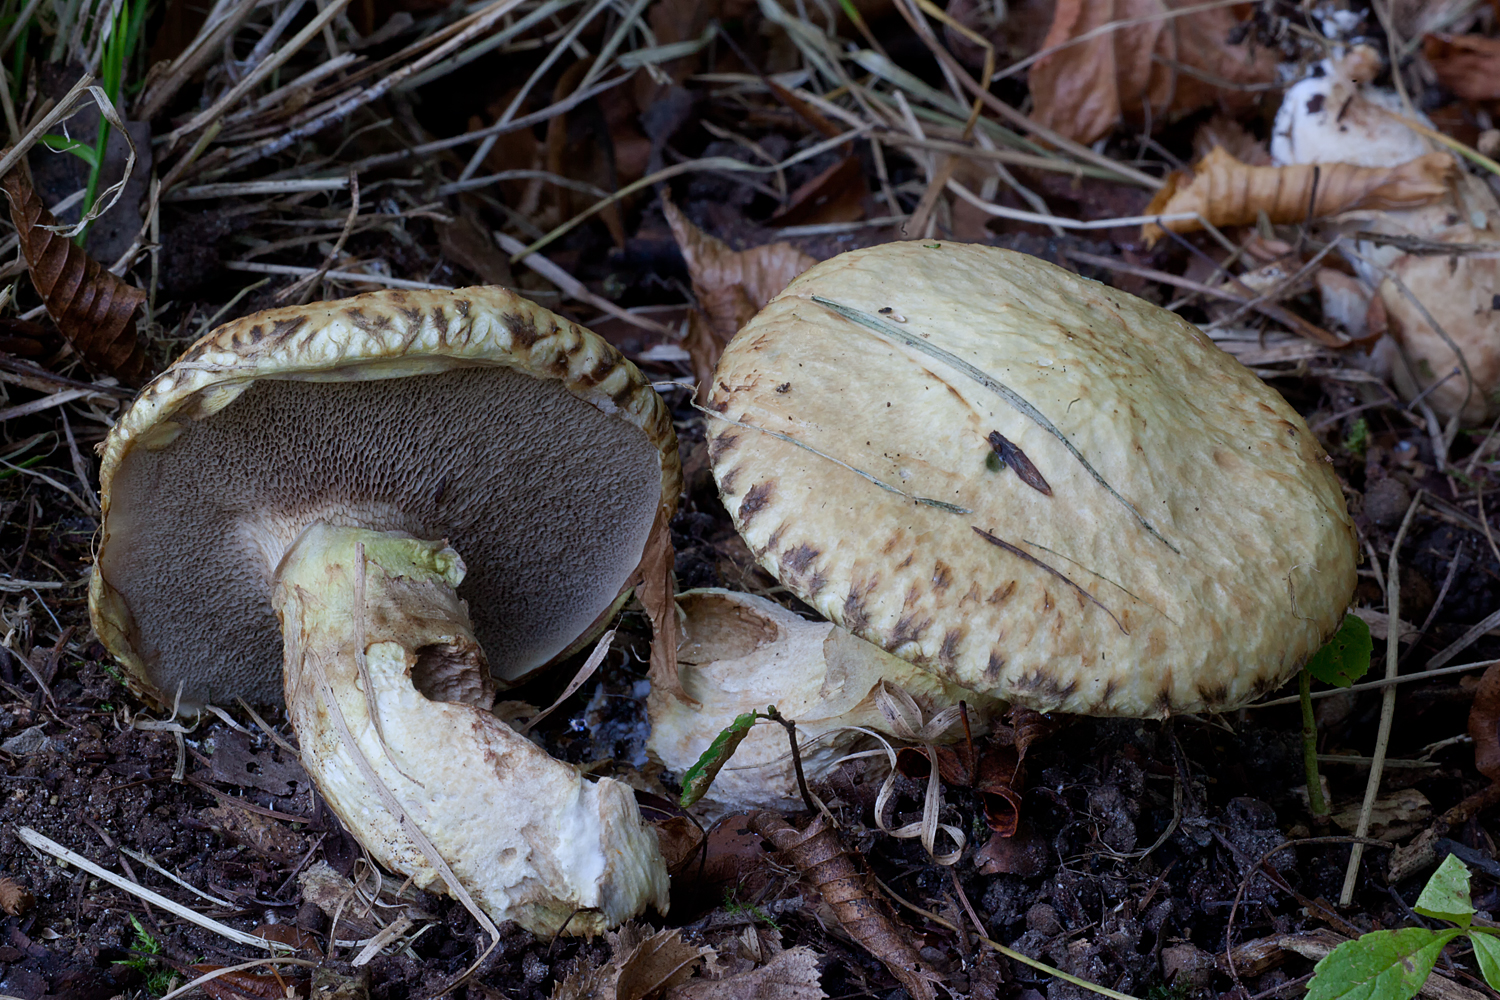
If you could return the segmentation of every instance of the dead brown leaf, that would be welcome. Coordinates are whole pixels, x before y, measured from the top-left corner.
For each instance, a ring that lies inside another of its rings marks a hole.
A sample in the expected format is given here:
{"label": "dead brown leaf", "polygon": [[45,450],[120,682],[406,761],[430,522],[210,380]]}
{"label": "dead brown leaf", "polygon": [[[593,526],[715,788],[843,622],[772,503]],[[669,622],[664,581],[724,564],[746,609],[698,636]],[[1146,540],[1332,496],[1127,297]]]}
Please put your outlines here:
{"label": "dead brown leaf", "polygon": [[277,821],[234,805],[222,804],[199,811],[199,818],[205,825],[235,843],[244,845],[265,856],[277,860],[289,860],[300,856],[308,848],[305,839]]}
{"label": "dead brown leaf", "polygon": [[58,224],[34,191],[22,167],[16,167],[0,180],[10,200],[11,218],[19,233],[22,252],[35,286],[55,324],[87,365],[101,374],[114,376],[128,384],[136,384],[144,373],[146,359],[132,320],[147,294],[110,273],[71,240],[46,228]]}
{"label": "dead brown leaf", "polygon": [[[202,984],[201,988],[204,994],[214,1000],[285,1000],[289,997],[303,997],[309,994],[310,980],[306,977],[294,977],[273,969],[265,973],[248,970],[227,972]],[[202,963],[190,967],[192,971],[201,974],[222,970],[224,966],[208,963]]]}
{"label": "dead brown leaf", "polygon": [[1237,160],[1253,166],[1268,166],[1272,164],[1271,156],[1262,142],[1257,139],[1236,120],[1221,114],[1216,114],[1200,126],[1194,136],[1194,153],[1200,159],[1207,156],[1215,147],[1222,147]]}
{"label": "dead brown leaf", "polygon": [[858,156],[849,155],[836,162],[800,186],[790,195],[787,205],[774,214],[771,221],[780,226],[805,225],[855,221],[864,218],[867,189],[863,164]]}
{"label": "dead brown leaf", "polygon": [[[1395,167],[1368,168],[1342,163],[1306,164],[1256,167],[1241,162],[1218,146],[1193,167],[1192,176],[1176,171],[1150,204],[1146,214],[1171,214],[1198,212],[1216,226],[1251,224],[1264,211],[1272,223],[1294,223],[1360,208],[1391,209],[1419,207],[1444,196],[1457,165],[1448,153],[1430,153]],[[1182,234],[1203,228],[1197,218],[1164,222],[1163,227]],[[1150,223],[1143,228],[1143,236],[1152,243],[1162,235],[1161,227]]]}
{"label": "dead brown leaf", "polygon": [[1487,668],[1479,683],[1468,719],[1468,731],[1474,743],[1476,769],[1493,782],[1500,782],[1500,663]]}
{"label": "dead brown leaf", "polygon": [[1476,35],[1427,34],[1423,40],[1423,51],[1442,85],[1460,98],[1477,101],[1500,100],[1500,39]]}
{"label": "dead brown leaf", "polygon": [[688,980],[699,963],[714,954],[712,947],[689,945],[681,939],[681,930],[669,929],[647,935],[649,929],[628,922],[615,932],[605,935],[614,950],[609,962],[576,969],[554,987],[553,1000],[655,1000]]}
{"label": "dead brown leaf", "polygon": [[721,351],[741,326],[797,276],[817,261],[789,244],[780,242],[736,252],[722,241],[703,232],[680,212],[671,201],[663,198],[663,212],[687,264],[699,310],[696,324],[691,320],[686,347],[693,356],[693,369],[701,384],[706,385]]}
{"label": "dead brown leaf", "polygon": [[20,916],[30,909],[35,903],[35,897],[25,886],[11,879],[0,877],[0,910],[11,916]]}
{"label": "dead brown leaf", "polygon": [[1042,49],[1054,48],[1118,20],[1135,22],[1063,48],[1038,60],[1030,69],[1030,86],[1035,106],[1034,119],[1070,138],[1087,143],[1104,136],[1119,123],[1159,126],[1190,112],[1216,103],[1229,114],[1253,106],[1257,86],[1273,82],[1277,57],[1271,51],[1227,43],[1240,18],[1233,8],[1221,7],[1175,16],[1173,11],[1190,5],[1190,0],[1059,0]]}
{"label": "dead brown leaf", "polygon": [[651,683],[692,705],[698,704],[682,687],[677,665],[677,623],[673,572],[675,556],[671,539],[670,523],[673,511],[663,506],[657,514],[634,578],[635,594],[653,625],[653,638],[648,673]]}
{"label": "dead brown leaf", "polygon": [[716,980],[699,977],[673,989],[667,996],[667,1000],[824,1000],[827,995],[819,985],[818,954],[804,945],[780,952],[758,968]]}
{"label": "dead brown leaf", "polygon": [[890,912],[889,904],[849,853],[842,846],[837,833],[820,813],[805,831],[798,831],[778,815],[761,811],[751,816],[750,827],[770,842],[795,866],[832,909],[846,933],[887,966],[888,970],[915,1000],[935,1000],[934,983],[942,978],[923,960],[911,940],[911,932],[902,928]]}
{"label": "dead brown leaf", "polygon": [[657,835],[660,848],[667,865],[669,875],[674,877],[689,869],[701,860],[705,836],[703,828],[685,816],[673,816],[662,820],[654,821],[652,825]]}

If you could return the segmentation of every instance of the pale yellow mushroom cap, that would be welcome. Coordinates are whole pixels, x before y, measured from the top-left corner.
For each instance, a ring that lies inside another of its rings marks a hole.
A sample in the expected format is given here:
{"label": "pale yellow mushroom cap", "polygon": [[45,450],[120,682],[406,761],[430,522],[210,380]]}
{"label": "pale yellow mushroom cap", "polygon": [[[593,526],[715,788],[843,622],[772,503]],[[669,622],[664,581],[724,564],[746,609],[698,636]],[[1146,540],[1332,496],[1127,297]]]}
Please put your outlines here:
{"label": "pale yellow mushroom cap", "polygon": [[[1026,255],[977,245],[907,241],[845,253],[805,272],[740,331],[725,352],[706,398],[712,467],[728,510],[761,564],[831,621],[957,684],[1042,710],[1138,717],[1232,708],[1283,682],[1338,628],[1355,585],[1356,538],[1336,476],[1305,423],[1285,401],[1189,323],[1149,303]],[[992,433],[1014,443],[1051,490],[1049,495],[1026,483],[1014,467],[993,471]]]}
{"label": "pale yellow mushroom cap", "polygon": [[515,680],[560,652],[611,606],[637,564],[657,512],[675,507],[681,473],[669,411],[638,370],[599,336],[500,288],[478,287],[452,291],[381,291],[338,301],[259,312],[214,329],[144,389],[105,442],[101,473],[103,532],[89,598],[95,629],[141,692],[170,705],[180,689],[185,708],[210,700],[277,702],[282,684],[281,630],[270,604],[272,577],[289,544],[314,520],[451,541],[470,569],[459,594],[468,601],[477,636],[500,680]]}

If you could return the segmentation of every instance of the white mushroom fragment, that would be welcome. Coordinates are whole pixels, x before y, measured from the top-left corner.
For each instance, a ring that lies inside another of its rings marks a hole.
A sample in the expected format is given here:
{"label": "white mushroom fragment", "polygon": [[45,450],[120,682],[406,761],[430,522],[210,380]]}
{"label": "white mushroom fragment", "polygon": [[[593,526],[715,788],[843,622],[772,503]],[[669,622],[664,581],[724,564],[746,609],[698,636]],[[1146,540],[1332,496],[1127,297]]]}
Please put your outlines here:
{"label": "white mushroom fragment", "polygon": [[282,684],[306,769],[335,812],[378,860],[422,885],[472,897],[493,919],[513,919],[537,933],[591,934],[667,901],[665,865],[626,785],[585,780],[495,719],[489,712],[495,688],[541,667],[611,610],[640,560],[652,525],[675,504],[681,475],[667,409],[636,369],[598,337],[499,288],[448,293],[385,292],[246,317],[211,332],[146,388],[106,442],[101,475],[105,526],[89,597],[95,628],[141,694],[189,710],[235,697],[273,703]]}
{"label": "white mushroom fragment", "polygon": [[1286,402],[1179,316],[1026,255],[977,245],[910,241],[849,252],[807,270],[739,332],[723,355],[707,400],[710,457],[726,507],[760,563],[828,619],[955,684],[1041,710],[1140,717],[1232,708],[1283,682],[1337,629],[1354,588],[1356,541],[1337,480],[1304,422]]}
{"label": "white mushroom fragment", "polygon": [[[708,588],[678,595],[685,635],[678,651],[679,673],[685,693],[696,705],[655,686],[648,699],[651,732],[646,749],[667,767],[680,774],[690,769],[729,721],[746,712],[763,711],[773,703],[782,715],[795,721],[806,779],[815,783],[825,778],[848,754],[876,743],[862,729],[896,736],[876,703],[875,693],[883,682],[903,689],[928,716],[966,700],[973,709],[972,733],[981,734],[994,701],[942,680],[827,622],[809,621],[764,597]],[[781,811],[801,806],[787,734],[780,726],[762,725],[754,727],[704,796],[701,811],[709,819],[728,811],[763,808]]]}

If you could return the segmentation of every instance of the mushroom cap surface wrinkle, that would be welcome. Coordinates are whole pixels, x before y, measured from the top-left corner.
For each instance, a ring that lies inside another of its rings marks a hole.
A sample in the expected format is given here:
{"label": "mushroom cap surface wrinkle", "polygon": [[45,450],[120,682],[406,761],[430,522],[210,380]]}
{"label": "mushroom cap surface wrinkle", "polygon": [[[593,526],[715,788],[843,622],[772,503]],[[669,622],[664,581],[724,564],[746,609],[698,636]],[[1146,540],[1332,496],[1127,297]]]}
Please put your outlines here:
{"label": "mushroom cap surface wrinkle", "polygon": [[1355,585],[1356,540],[1337,479],[1305,423],[1286,402],[1184,320],[1149,303],[1026,255],[974,244],[906,242],[847,252],[807,270],[738,333],[724,353],[707,398],[710,459],[726,506],[758,561],[828,619],[954,683],[1041,710],[1138,717],[1232,708],[1283,682],[1337,629]]}
{"label": "mushroom cap surface wrinkle", "polygon": [[281,631],[269,600],[280,557],[304,528],[317,521],[449,540],[469,566],[460,595],[470,606],[475,633],[499,681],[515,681],[563,650],[614,602],[638,562],[658,507],[675,505],[681,474],[668,410],[640,373],[600,337],[502,289],[480,286],[455,292],[381,291],[332,302],[260,312],[212,330],[145,389],[106,442],[101,469],[103,535],[89,595],[96,631],[142,691],[160,702],[191,708],[215,698],[275,703],[282,685]]}

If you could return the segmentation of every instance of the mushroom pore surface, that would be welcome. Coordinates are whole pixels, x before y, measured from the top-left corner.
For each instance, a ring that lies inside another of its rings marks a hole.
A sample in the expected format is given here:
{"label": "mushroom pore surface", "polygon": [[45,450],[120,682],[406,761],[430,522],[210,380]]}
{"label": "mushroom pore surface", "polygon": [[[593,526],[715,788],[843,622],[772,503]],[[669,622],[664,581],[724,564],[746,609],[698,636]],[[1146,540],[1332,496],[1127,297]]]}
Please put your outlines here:
{"label": "mushroom pore surface", "polygon": [[168,698],[181,686],[184,707],[235,694],[264,704],[279,701],[282,683],[281,629],[270,603],[273,577],[288,546],[314,521],[448,540],[469,567],[459,595],[468,602],[475,633],[497,677],[515,678],[559,653],[613,601],[640,557],[663,486],[660,454],[642,430],[569,393],[562,384],[503,367],[476,365],[436,373],[355,381],[258,380],[219,413],[179,423],[180,433],[162,448],[141,444],[130,451],[112,478],[108,532],[98,569],[132,612],[141,657]]}

